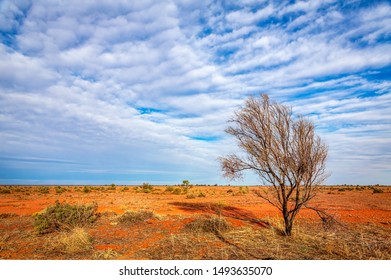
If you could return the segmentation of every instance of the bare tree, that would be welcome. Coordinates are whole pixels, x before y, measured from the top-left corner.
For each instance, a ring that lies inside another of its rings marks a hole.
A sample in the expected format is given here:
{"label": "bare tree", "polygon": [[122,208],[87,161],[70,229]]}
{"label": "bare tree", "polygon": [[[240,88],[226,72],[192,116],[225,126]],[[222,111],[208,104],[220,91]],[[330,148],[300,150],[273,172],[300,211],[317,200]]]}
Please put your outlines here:
{"label": "bare tree", "polygon": [[254,170],[264,183],[271,185],[270,190],[259,191],[255,193],[279,209],[283,215],[286,235],[291,235],[294,220],[300,210],[315,194],[319,185],[327,176],[325,172],[325,166],[328,150],[327,146],[323,143],[320,137],[315,134],[314,125],[310,120],[301,116],[294,116],[290,107],[270,101],[268,95],[262,95],[258,98],[251,97],[246,100],[245,105],[236,112],[230,121],[231,125],[226,129],[227,133],[237,138],[239,147],[246,153],[242,157],[234,154],[219,159],[226,178],[233,179],[242,178],[244,170]]}

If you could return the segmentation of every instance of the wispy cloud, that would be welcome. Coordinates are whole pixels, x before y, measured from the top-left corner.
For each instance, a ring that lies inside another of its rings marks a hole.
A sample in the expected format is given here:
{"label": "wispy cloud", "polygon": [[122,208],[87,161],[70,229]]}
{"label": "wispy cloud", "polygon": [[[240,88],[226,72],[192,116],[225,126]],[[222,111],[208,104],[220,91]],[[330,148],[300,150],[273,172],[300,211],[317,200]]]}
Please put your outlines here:
{"label": "wispy cloud", "polygon": [[[333,174],[327,183],[390,183],[391,135],[390,111],[391,67],[391,6],[388,2],[300,1],[292,3],[281,1],[100,1],[73,1],[54,3],[50,1],[1,1],[0,8],[0,149],[1,182],[72,182],[111,183],[115,181],[138,183],[145,181],[164,183],[176,183],[188,178],[195,183],[212,183],[223,182],[216,158],[236,149],[235,142],[224,133],[227,120],[248,95],[266,92],[274,99],[292,105],[295,112],[307,115],[314,120],[320,133],[328,142],[330,148],[329,169]],[[256,178],[249,176],[246,183],[257,183]]]}

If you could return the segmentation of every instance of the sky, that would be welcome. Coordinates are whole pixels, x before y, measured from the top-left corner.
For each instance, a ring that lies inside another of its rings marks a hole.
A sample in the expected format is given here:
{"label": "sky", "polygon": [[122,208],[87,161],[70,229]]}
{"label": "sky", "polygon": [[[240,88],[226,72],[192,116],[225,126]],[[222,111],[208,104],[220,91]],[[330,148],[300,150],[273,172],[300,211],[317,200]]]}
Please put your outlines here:
{"label": "sky", "polygon": [[294,113],[306,116],[315,123],[317,133],[329,147],[327,170],[330,175],[324,184],[391,184],[391,1],[357,1],[353,0],[297,1],[210,0],[114,1],[110,0],[92,1],[0,0],[0,184],[139,184],[146,182],[153,184],[179,184],[185,179],[194,184],[229,184],[250,185],[262,183],[253,173],[247,173],[242,181],[231,182],[223,178],[218,158],[239,151],[234,138],[224,132],[229,119],[247,97],[267,93],[272,100],[292,107]]}

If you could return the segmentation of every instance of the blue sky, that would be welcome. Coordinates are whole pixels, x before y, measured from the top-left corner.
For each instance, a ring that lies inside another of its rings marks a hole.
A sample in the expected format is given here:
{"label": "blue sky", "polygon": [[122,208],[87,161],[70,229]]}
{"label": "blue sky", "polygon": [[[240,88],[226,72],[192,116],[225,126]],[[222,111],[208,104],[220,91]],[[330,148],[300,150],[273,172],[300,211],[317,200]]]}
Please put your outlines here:
{"label": "blue sky", "polygon": [[[329,146],[328,170],[331,174],[326,184],[391,184],[391,1],[222,1],[175,0],[159,1],[44,1],[12,1],[2,0],[0,8],[0,184],[138,184],[144,182],[159,184],[177,184],[186,179],[195,184],[233,183],[223,179],[217,158],[238,150],[234,140],[223,132],[229,118],[248,95],[267,93],[274,100],[292,106],[294,112],[306,115],[315,122],[318,133]],[[256,184],[260,181],[250,172],[244,180],[233,184]]]}

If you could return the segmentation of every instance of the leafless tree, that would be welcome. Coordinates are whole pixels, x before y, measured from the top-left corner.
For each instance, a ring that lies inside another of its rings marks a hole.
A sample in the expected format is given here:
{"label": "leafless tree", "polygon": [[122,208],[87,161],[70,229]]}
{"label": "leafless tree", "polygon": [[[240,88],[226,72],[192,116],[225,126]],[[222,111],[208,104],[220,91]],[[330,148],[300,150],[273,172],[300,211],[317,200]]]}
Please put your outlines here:
{"label": "leafless tree", "polygon": [[279,209],[283,215],[285,226],[284,234],[291,235],[293,223],[297,214],[303,206],[305,207],[307,202],[314,197],[318,187],[326,178],[325,166],[328,149],[320,137],[315,134],[313,122],[302,116],[294,116],[291,109],[285,105],[269,101],[268,95],[262,95],[258,97],[250,97],[245,101],[245,105],[236,112],[230,121],[231,125],[225,131],[237,138],[239,146],[245,153],[242,157],[234,154],[220,158],[221,165],[225,177],[232,179],[242,178],[244,170],[254,170],[264,183],[271,185],[269,190],[257,191],[255,193]]}

